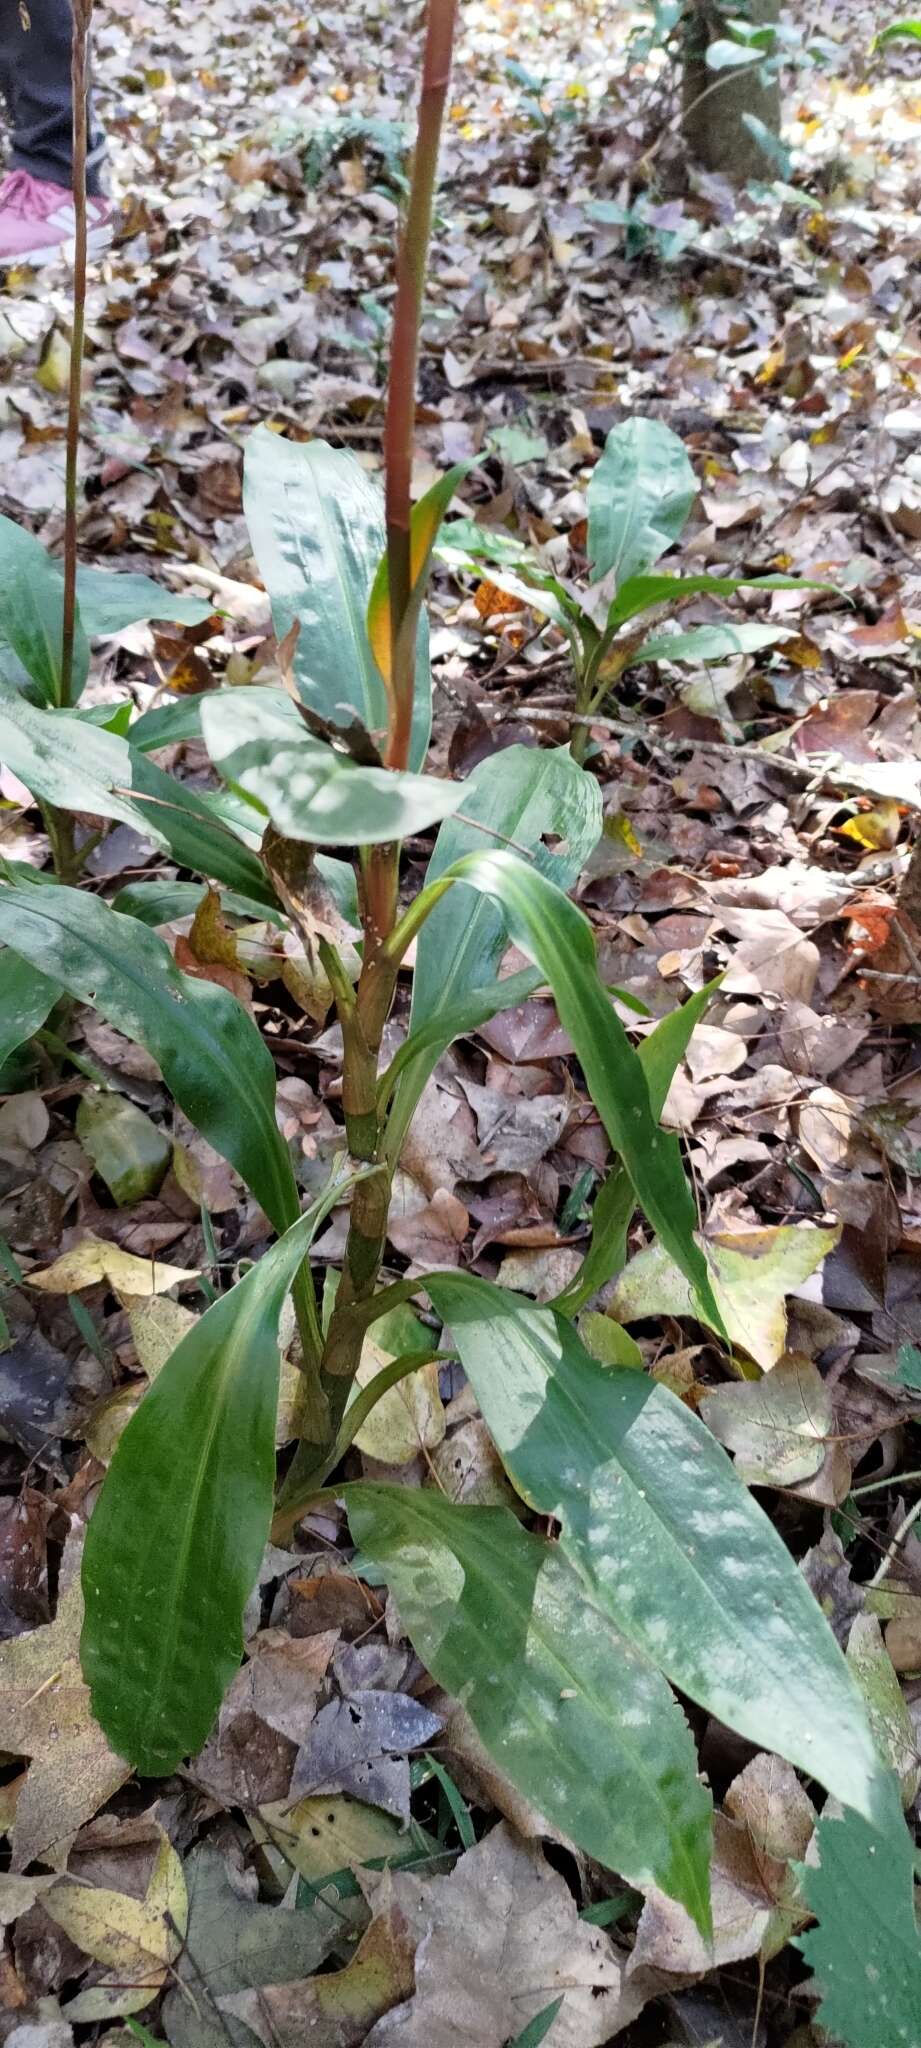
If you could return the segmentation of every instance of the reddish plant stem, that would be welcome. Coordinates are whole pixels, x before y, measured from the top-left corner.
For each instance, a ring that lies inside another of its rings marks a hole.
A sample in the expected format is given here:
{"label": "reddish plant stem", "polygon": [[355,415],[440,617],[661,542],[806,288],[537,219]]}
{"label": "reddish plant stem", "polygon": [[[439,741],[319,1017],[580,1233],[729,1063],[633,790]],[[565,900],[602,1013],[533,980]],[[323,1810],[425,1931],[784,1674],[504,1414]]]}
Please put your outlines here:
{"label": "reddish plant stem", "polygon": [[411,478],[419,340],[441,130],[450,74],[458,0],[429,0],[416,142],[409,202],[397,258],[397,283],[384,440],[386,524],[391,636],[390,726],[386,757],[387,765],[402,770],[408,763],[414,691],[415,648],[412,636],[400,634],[411,592]]}
{"label": "reddish plant stem", "polygon": [[72,336],[71,341],[65,483],[64,582],[60,703],[67,707],[72,700],[76,599],[77,539],[77,473],[82,389],[87,271],[87,213],[86,164],[88,140],[88,46],[93,0],[72,0],[73,24],[72,55],[74,240],[75,244]]}

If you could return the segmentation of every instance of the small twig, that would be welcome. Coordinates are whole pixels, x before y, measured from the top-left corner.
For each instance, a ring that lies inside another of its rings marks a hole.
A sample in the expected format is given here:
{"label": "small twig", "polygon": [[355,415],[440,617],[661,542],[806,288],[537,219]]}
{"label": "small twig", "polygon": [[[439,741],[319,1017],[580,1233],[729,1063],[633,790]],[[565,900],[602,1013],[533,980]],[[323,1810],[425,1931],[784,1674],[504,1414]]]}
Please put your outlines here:
{"label": "small twig", "polygon": [[868,1583],[871,1589],[880,1585],[888,1575],[902,1545],[915,1523],[921,1516],[921,1496],[899,1525],[877,1570]]}
{"label": "small twig", "polygon": [[76,596],[79,431],[81,410],[87,276],[87,213],[86,170],[88,113],[87,49],[94,0],[72,0],[73,22],[72,53],[74,249],[73,315],[70,357],[65,486],[63,626],[59,701],[63,708],[72,702]]}

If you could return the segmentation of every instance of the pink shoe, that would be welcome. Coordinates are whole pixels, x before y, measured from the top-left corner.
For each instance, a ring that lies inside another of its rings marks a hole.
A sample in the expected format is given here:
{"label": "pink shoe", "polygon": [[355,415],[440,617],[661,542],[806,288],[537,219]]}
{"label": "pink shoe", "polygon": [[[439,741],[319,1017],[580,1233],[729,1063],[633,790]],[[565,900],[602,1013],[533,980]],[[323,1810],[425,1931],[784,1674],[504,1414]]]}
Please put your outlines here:
{"label": "pink shoe", "polygon": [[[74,210],[72,194],[66,187],[36,178],[22,169],[6,174],[0,185],[0,266],[23,264],[37,267],[62,255],[72,262],[74,257]],[[87,205],[88,221],[88,253],[95,255],[111,242],[111,207],[105,199],[90,198]]]}

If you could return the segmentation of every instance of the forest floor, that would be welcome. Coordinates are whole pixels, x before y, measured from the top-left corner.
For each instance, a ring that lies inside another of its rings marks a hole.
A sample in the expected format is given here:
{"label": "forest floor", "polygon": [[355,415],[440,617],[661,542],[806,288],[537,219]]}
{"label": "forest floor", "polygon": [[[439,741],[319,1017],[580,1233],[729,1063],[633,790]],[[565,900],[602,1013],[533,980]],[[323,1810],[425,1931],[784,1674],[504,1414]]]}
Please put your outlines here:
{"label": "forest floor", "polygon": [[[774,1406],[710,1412],[803,1568],[841,1642],[867,1616],[896,1761],[912,1800],[921,1781],[921,1541],[908,1534],[879,1587],[869,1586],[917,1494],[921,1429],[921,887],[904,884],[921,798],[917,678],[921,632],[921,53],[906,43],[872,53],[866,10],[838,8],[814,25],[825,59],[792,69],[786,87],[788,163],[747,196],[682,169],[672,69],[639,41],[641,22],[577,0],[467,0],[450,106],[423,347],[416,484],[473,457],[456,508],[535,540],[564,574],[585,573],[586,483],[610,427],[635,414],[664,420],[685,442],[702,490],[681,551],[689,569],[797,573],[821,588],[743,594],[732,612],[786,630],[774,646],[703,668],[637,668],[592,728],[591,766],[603,785],[605,832],[575,893],[594,922],[604,976],[660,1016],[718,972],[724,979],[669,1096],[707,1224],[730,1256],[760,1255],[750,1334]],[[104,2010],[81,2002],[102,1973],[42,1907],[49,1868],[142,1899],[164,1831],[186,1868],[192,1919],[164,2004],[148,2001],[141,2022],[176,2048],[453,2044],[465,1977],[482,1978],[464,2041],[500,2048],[564,1987],[549,2046],[811,2048],[814,1995],[796,1949],[775,1939],[813,1820],[793,1773],[697,1715],[702,1761],[724,1810],[715,1874],[713,1955],[662,1897],[626,1893],[556,1841],[484,1759],[461,1712],[433,1691],[389,1604],[351,1569],[345,1527],[334,1510],[307,1518],[290,1553],[271,1549],[248,1617],[250,1658],[203,1753],[168,1783],[125,1784],[89,1715],[60,1598],[73,1577],[82,1521],[127,1411],[203,1296],[195,1276],[172,1298],[133,1293],[152,1257],[197,1276],[250,1254],[267,1232],[235,1177],[170,1106],[151,1060],[83,1012],[72,1044],[168,1130],[174,1163],[157,1196],[115,1208],[73,1130],[84,1074],[40,1068],[0,1101],[0,1219],[9,1341],[0,1365],[0,1745],[11,1758],[0,1800],[18,1877],[2,1877],[4,2034],[19,2048],[68,2048]],[[121,224],[90,289],[80,552],[86,562],[138,568],[220,607],[204,628],[133,628],[98,652],[90,691],[98,701],[273,679],[276,651],[242,516],[242,446],[257,421],[350,448],[378,472],[393,248],[417,52],[414,23],[380,0],[303,12],[290,0],[123,0],[99,7],[95,65]],[[547,1300],[577,1268],[607,1143],[549,999],[538,997],[462,1042],[442,1061],[402,1164],[388,1255],[395,1269],[462,1263]],[[499,746],[565,744],[572,733],[572,679],[554,634],[488,584],[439,570],[432,604],[436,770],[462,775]],[[70,302],[65,269],[8,275],[0,295],[0,508],[56,543],[61,531]],[[395,1390],[353,1457],[363,1470],[483,1502],[510,1492],[468,1392],[450,1367],[423,1397]],[[277,985],[243,989],[274,1045],[283,1123],[310,1188],[340,1141],[340,1035],[328,1018],[311,1027]],[[647,1367],[696,1407],[722,1378],[717,1350],[636,1282],[630,1301]],[[120,1291],[70,1267],[58,1293],[27,1282],[92,1234],[140,1261]],[[154,847],[120,824],[89,859],[100,892],[164,871]],[[45,863],[40,820],[5,783],[0,855]],[[411,1854],[413,1939],[383,1884],[355,1866]],[[322,1992],[373,1919],[378,1976]],[[353,1754],[341,1743],[341,1704],[374,1693],[379,1711]],[[206,971],[187,920],[166,932],[192,971]],[[802,1271],[802,1222],[820,1225],[825,1262]],[[319,1923],[315,1885],[339,1871],[336,1917]],[[72,1674],[54,1726],[40,1702],[63,1665]],[[107,2040],[129,2044],[122,2001],[109,1997]],[[705,597],[682,613],[683,626],[730,615]],[[171,765],[204,781],[205,755],[192,744]],[[607,2001],[591,1996],[600,1948],[612,1971]]]}

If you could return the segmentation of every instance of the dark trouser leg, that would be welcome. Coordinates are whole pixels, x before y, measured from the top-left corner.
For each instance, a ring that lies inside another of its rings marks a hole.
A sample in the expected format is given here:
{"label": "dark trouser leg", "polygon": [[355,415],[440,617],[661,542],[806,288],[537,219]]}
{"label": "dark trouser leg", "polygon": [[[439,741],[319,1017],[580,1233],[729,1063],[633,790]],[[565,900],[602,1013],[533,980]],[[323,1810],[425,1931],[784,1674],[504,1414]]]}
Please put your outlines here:
{"label": "dark trouser leg", "polygon": [[[21,9],[18,0],[0,0],[0,85],[12,124],[12,148],[9,167],[70,188],[72,180],[72,113],[71,68],[72,16],[70,0],[25,0]],[[90,194],[98,195],[104,142],[91,111],[87,187]]]}

